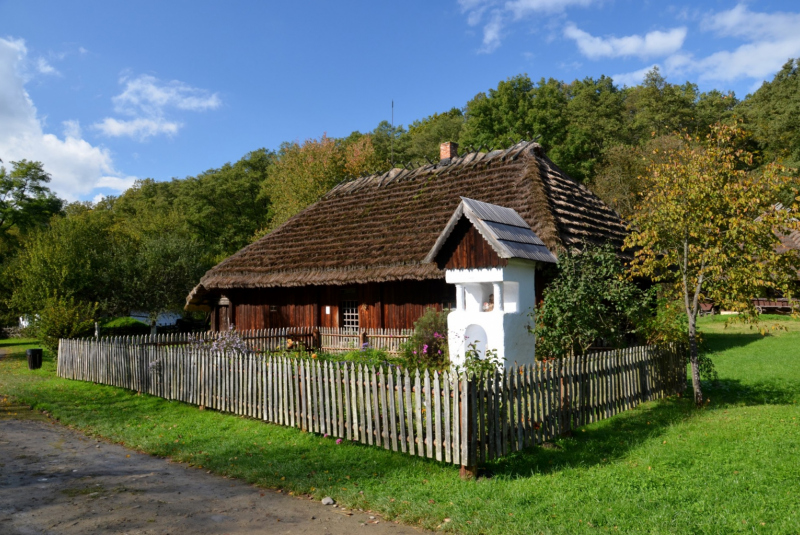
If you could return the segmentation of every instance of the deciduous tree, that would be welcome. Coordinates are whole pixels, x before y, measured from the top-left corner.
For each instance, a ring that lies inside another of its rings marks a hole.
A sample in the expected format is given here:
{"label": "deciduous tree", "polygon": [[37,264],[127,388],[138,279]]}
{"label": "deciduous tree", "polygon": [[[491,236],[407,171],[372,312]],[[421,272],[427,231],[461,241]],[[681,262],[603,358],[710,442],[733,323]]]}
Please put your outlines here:
{"label": "deciduous tree", "polygon": [[306,207],[316,201],[336,184],[344,180],[357,177],[374,171],[381,163],[377,160],[370,136],[361,136],[353,142],[347,143],[324,135],[319,139],[308,139],[303,144],[295,143],[284,143],[279,151],[275,165],[270,168],[264,192],[273,201],[274,215],[269,228],[275,228]]}
{"label": "deciduous tree", "polygon": [[632,220],[633,231],[625,243],[636,252],[631,267],[633,275],[648,277],[670,289],[681,298],[688,320],[689,349],[695,402],[699,406],[703,401],[699,371],[696,321],[701,301],[708,298],[726,309],[737,311],[745,321],[758,321],[751,299],[767,288],[791,297],[791,282],[797,278],[800,262],[797,251],[777,252],[778,234],[799,228],[797,219],[798,201],[788,208],[774,204],[789,180],[784,168],[771,163],[758,173],[749,172],[754,156],[741,148],[744,132],[737,126],[715,125],[705,140],[695,137],[685,137],[679,147],[669,151],[649,167],[641,202]]}
{"label": "deciduous tree", "polygon": [[12,167],[9,173],[4,166],[0,166],[0,263],[5,255],[9,254],[15,245],[20,234],[34,228],[46,225],[52,216],[62,210],[63,201],[55,196],[46,185],[51,179],[41,163],[23,160],[10,163]]}

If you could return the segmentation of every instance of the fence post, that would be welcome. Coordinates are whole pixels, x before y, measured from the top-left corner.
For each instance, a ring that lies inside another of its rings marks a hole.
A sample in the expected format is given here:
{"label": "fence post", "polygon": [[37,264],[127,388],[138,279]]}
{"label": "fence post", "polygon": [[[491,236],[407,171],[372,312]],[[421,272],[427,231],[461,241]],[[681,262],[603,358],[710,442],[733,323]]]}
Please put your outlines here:
{"label": "fence post", "polygon": [[322,346],[322,339],[320,331],[318,327],[314,327],[312,334],[312,345],[315,350],[320,350]]}
{"label": "fence post", "polygon": [[477,452],[475,448],[471,447],[474,441],[475,427],[474,423],[476,414],[474,400],[470,393],[473,389],[467,372],[464,372],[460,380],[460,390],[461,446],[461,457],[460,476],[462,480],[477,479],[478,474],[477,463]]}

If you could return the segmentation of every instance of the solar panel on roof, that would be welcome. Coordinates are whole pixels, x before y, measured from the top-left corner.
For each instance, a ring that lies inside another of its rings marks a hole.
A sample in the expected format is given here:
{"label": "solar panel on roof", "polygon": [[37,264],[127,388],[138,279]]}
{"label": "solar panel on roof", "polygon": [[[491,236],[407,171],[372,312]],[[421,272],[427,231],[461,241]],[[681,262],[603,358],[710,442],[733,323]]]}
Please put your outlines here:
{"label": "solar panel on roof", "polygon": [[490,221],[529,229],[529,226],[515,210],[508,208],[462,197],[462,201],[467,208],[469,208],[476,217],[485,221]]}
{"label": "solar panel on roof", "polygon": [[507,241],[523,243],[527,243],[535,245],[544,246],[543,241],[529,228],[524,228],[491,221],[482,221],[483,225],[490,230],[497,239]]}

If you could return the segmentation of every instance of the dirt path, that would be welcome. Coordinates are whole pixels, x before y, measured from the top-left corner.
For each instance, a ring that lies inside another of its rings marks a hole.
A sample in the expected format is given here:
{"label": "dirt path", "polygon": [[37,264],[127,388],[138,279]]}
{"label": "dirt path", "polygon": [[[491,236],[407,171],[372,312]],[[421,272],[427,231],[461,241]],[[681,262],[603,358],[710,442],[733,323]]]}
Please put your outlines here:
{"label": "dirt path", "polygon": [[131,451],[120,446],[91,439],[54,423],[35,411],[6,403],[0,410],[0,533],[8,535],[42,533],[75,534],[98,533],[155,534],[242,534],[246,533],[339,534],[422,534],[420,530],[384,521],[375,515],[345,510],[255,487],[248,484]]}

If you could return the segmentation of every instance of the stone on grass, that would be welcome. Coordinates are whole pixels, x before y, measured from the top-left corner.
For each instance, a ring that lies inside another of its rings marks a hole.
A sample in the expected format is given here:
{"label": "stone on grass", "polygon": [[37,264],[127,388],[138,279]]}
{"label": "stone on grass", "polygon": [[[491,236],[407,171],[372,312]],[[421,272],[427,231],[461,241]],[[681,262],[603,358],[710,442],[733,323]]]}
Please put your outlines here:
{"label": "stone on grass", "polygon": [[331,505],[335,504],[335,501],[330,497],[324,497],[321,502],[324,505]]}

